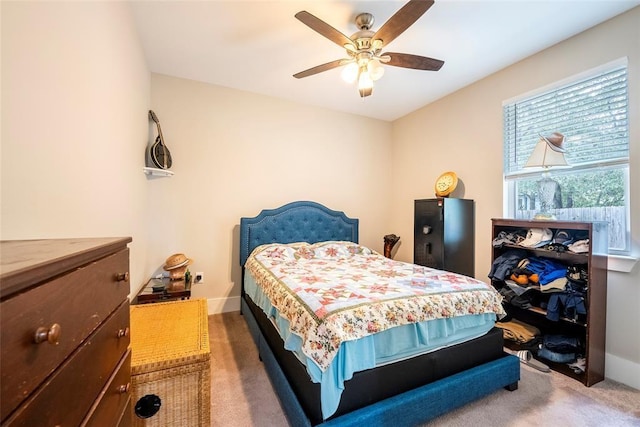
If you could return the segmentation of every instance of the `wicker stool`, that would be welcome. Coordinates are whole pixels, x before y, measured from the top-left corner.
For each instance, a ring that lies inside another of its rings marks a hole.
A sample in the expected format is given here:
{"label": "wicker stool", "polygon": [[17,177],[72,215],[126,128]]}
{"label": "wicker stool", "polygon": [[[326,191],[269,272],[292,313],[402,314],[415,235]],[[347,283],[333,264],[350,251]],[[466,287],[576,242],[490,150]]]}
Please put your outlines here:
{"label": "wicker stool", "polygon": [[207,307],[205,298],[190,300],[131,306],[131,346],[132,352],[131,373],[133,404],[135,410],[133,426],[181,427],[192,426],[197,427],[210,426],[210,354],[208,330]]}

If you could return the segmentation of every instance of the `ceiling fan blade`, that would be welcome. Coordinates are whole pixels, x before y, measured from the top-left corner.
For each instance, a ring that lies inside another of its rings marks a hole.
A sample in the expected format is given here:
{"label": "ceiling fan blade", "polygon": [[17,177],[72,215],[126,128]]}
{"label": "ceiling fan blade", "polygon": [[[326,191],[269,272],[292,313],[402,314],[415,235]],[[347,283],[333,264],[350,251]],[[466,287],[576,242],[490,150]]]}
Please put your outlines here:
{"label": "ceiling fan blade", "polygon": [[381,39],[385,47],[388,46],[394,39],[402,33],[414,23],[434,4],[434,0],[411,0],[406,4],[387,21],[382,26],[373,36],[372,40]]}
{"label": "ceiling fan blade", "polygon": [[390,57],[390,60],[385,64],[399,67],[432,71],[438,71],[444,63],[444,61],[426,57],[410,54],[386,52],[381,55]]}
{"label": "ceiling fan blade", "polygon": [[336,68],[345,64],[353,61],[348,59],[339,59],[331,62],[316,66],[301,72],[295,74],[292,76],[299,79],[306,77]]}
{"label": "ceiling fan blade", "polygon": [[303,23],[315,31],[342,47],[346,45],[353,45],[353,41],[348,37],[325,22],[306,11],[301,11],[295,14],[295,17]]}

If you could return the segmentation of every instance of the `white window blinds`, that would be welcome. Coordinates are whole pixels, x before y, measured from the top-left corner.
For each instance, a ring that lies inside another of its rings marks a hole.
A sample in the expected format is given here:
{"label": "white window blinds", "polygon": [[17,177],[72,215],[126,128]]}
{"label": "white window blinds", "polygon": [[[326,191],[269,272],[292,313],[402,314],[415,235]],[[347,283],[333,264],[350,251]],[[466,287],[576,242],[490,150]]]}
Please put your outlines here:
{"label": "white window blinds", "polygon": [[540,136],[558,132],[562,133],[565,137],[564,147],[567,151],[565,157],[574,170],[596,165],[601,166],[628,162],[629,150],[627,83],[626,60],[624,65],[619,65],[585,79],[581,79],[524,99],[506,103],[503,108],[504,115],[505,177],[513,178],[525,172],[522,169]]}

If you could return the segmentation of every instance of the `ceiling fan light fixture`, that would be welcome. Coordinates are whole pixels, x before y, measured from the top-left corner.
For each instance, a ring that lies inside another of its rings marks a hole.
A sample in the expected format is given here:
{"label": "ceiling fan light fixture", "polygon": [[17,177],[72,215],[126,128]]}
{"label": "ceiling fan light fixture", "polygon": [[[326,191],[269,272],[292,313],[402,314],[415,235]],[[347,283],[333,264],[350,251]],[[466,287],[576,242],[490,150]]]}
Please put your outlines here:
{"label": "ceiling fan light fixture", "polygon": [[359,70],[358,66],[355,62],[351,62],[344,67],[341,73],[342,78],[345,82],[350,84],[355,83],[358,78],[358,74]]}
{"label": "ceiling fan light fixture", "polygon": [[368,71],[366,66],[360,67],[358,78],[358,90],[360,94],[363,98],[372,94],[373,86],[373,81]]}
{"label": "ceiling fan light fixture", "polygon": [[373,88],[372,87],[370,88],[365,88],[363,89],[359,88],[359,93],[362,99],[363,98],[364,98],[371,95],[372,93]]}
{"label": "ceiling fan light fixture", "polygon": [[376,81],[380,79],[384,74],[385,70],[377,59],[374,59],[369,62],[368,66],[368,70],[370,77],[372,81]]}

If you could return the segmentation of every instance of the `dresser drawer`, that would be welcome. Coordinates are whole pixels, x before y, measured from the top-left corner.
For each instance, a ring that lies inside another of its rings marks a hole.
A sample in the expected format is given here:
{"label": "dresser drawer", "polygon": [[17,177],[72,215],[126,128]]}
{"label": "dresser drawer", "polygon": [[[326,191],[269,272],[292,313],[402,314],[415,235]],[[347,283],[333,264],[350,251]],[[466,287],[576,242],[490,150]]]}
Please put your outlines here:
{"label": "dresser drawer", "polygon": [[[0,316],[2,330],[0,346],[1,358],[1,376],[0,381],[2,401],[1,419],[5,419],[11,410],[32,393],[39,384],[48,376],[88,337],[96,327],[126,299],[129,292],[129,250],[125,249],[72,271],[3,301]],[[47,341],[47,330],[54,331],[55,325],[60,328],[56,345]],[[37,344],[34,339],[38,328],[42,328],[44,341]]]}
{"label": "dresser drawer", "polygon": [[81,425],[81,427],[95,427],[114,426],[118,424],[123,415],[131,418],[130,407],[129,413],[125,413],[125,409],[131,399],[131,352],[130,349],[120,362],[116,370],[105,387],[104,387],[86,419]]}
{"label": "dresser drawer", "polygon": [[116,426],[121,427],[132,427],[132,419],[133,415],[132,406],[133,403],[131,397],[128,401],[126,406],[122,414],[121,413],[121,418],[119,424]]}
{"label": "dresser drawer", "polygon": [[[3,426],[78,426],[85,416],[127,351],[129,344],[129,334],[122,333],[129,327],[129,304],[127,299],[107,321],[90,336],[71,357],[62,364],[59,369],[38,388],[11,416]],[[129,365],[125,358],[124,376]]]}

